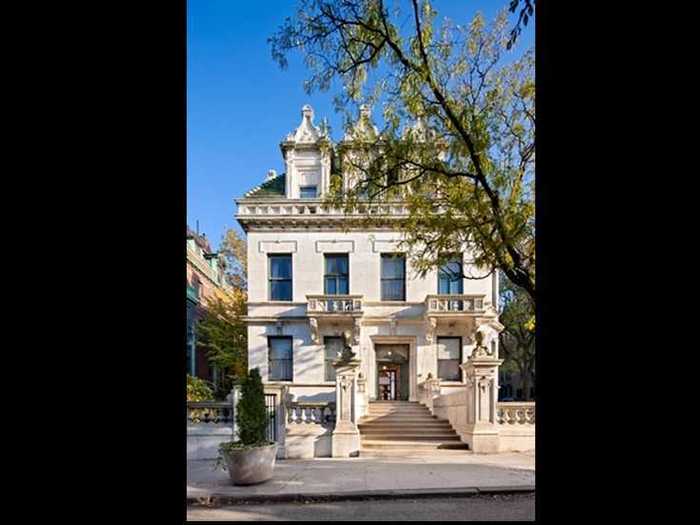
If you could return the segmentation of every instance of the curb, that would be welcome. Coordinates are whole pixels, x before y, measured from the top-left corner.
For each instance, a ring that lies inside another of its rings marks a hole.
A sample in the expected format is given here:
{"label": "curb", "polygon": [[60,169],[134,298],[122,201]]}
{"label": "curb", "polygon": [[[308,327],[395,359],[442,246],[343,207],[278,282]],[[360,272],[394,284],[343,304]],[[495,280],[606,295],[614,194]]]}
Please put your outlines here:
{"label": "curb", "polygon": [[339,493],[302,493],[233,495],[213,492],[205,495],[197,496],[187,496],[187,506],[217,506],[244,503],[275,502],[296,502],[311,501],[315,502],[328,501],[344,501],[378,499],[395,499],[418,498],[447,497],[469,497],[481,495],[513,494],[520,493],[535,493],[535,485],[523,485],[525,486],[469,487],[425,489],[382,490],[360,491],[351,491]]}

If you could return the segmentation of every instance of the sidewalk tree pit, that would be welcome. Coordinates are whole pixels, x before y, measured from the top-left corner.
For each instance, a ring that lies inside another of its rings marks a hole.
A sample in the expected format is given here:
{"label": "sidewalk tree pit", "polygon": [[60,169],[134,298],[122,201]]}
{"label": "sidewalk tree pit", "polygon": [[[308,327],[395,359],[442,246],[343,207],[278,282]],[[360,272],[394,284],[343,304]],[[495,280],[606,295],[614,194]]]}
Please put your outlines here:
{"label": "sidewalk tree pit", "polygon": [[239,431],[239,441],[222,443],[219,447],[219,454],[216,465],[228,471],[230,479],[234,485],[250,485],[265,482],[272,478],[277,450],[277,443],[269,441],[266,436],[266,431],[269,420],[264,398],[264,389],[258,368],[253,368],[241,383],[241,396],[236,409],[236,421]]}

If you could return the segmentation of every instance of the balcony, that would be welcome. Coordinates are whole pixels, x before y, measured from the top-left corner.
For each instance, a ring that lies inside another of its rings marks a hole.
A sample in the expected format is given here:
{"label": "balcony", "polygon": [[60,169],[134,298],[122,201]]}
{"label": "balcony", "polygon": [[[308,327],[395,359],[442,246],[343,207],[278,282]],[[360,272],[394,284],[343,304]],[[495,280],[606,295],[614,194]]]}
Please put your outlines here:
{"label": "balcony", "polygon": [[289,200],[285,199],[280,201],[257,203],[240,203],[238,210],[238,217],[248,217],[271,218],[283,216],[303,216],[314,215],[320,217],[332,217],[337,218],[371,216],[408,216],[408,207],[403,203],[398,202],[361,204],[355,209],[347,212],[343,209],[328,206],[319,199]]}
{"label": "balcony", "polygon": [[312,315],[326,314],[333,315],[351,314],[358,315],[362,315],[362,295],[307,295],[307,314]]}
{"label": "balcony", "polygon": [[485,295],[447,294],[443,295],[427,295],[425,302],[426,313],[430,315],[470,313],[481,313],[485,311],[484,304]]}
{"label": "balcony", "polygon": [[407,205],[401,202],[367,203],[360,204],[353,210],[346,210],[328,205],[321,199],[287,199],[254,201],[245,199],[237,201],[238,207],[236,218],[246,231],[250,228],[266,227],[272,224],[279,224],[280,219],[288,227],[323,226],[336,227],[341,224],[346,225],[349,221],[353,223],[360,223],[369,219],[380,223],[393,224],[397,221],[405,220],[410,214]]}

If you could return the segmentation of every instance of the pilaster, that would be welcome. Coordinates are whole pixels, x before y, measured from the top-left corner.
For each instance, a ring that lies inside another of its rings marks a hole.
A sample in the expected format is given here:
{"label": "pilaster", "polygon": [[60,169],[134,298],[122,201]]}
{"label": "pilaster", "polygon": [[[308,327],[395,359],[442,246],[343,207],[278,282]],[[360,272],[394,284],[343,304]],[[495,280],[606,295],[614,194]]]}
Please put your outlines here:
{"label": "pilaster", "polygon": [[347,361],[337,361],[332,364],[336,370],[336,422],[332,437],[332,457],[347,457],[359,455],[360,437],[356,422],[355,406],[357,373],[359,368],[360,361],[355,359]]}

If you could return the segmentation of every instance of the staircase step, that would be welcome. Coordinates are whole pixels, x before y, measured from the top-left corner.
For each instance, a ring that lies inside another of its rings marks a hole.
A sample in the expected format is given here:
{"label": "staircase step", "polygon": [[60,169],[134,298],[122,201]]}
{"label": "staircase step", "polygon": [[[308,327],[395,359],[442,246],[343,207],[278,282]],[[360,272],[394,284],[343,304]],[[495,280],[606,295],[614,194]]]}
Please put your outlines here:
{"label": "staircase step", "polygon": [[444,433],[434,433],[406,434],[390,433],[375,432],[371,433],[361,433],[361,443],[366,439],[372,441],[389,441],[393,442],[416,441],[430,441],[434,442],[439,441],[460,441],[460,437],[456,434]]}
{"label": "staircase step", "polygon": [[362,440],[360,450],[379,449],[386,449],[410,451],[414,449],[435,450],[449,449],[462,450],[468,450],[468,445],[459,441],[442,441],[444,440],[422,441],[418,440],[397,442],[392,440]]}
{"label": "staircase step", "polygon": [[437,421],[431,421],[427,422],[403,423],[392,423],[394,424],[379,422],[359,423],[358,426],[361,432],[364,429],[370,430],[371,429],[389,429],[399,431],[424,430],[437,430],[444,429],[452,431],[452,428],[449,422]]}
{"label": "staircase step", "polygon": [[388,424],[395,423],[429,423],[433,421],[444,421],[444,419],[439,419],[434,416],[414,417],[416,416],[400,416],[384,417],[364,416],[359,419],[359,423],[384,423]]}
{"label": "staircase step", "polygon": [[418,402],[412,401],[371,401],[367,404],[370,406],[426,406]]}
{"label": "staircase step", "polygon": [[364,458],[398,458],[425,457],[462,456],[466,454],[474,454],[468,448],[464,449],[422,449],[406,448],[398,449],[384,448],[378,449],[361,449],[359,453],[359,457]]}
{"label": "staircase step", "polygon": [[366,413],[379,414],[402,414],[406,413],[410,414],[414,413],[427,414],[432,414],[428,409],[416,409],[412,408],[403,410],[399,409],[381,410],[375,410],[369,409]]}
{"label": "staircase step", "polygon": [[418,422],[405,423],[369,422],[359,422],[357,427],[370,429],[375,428],[387,428],[405,431],[405,430],[409,431],[413,429],[422,430],[448,429],[452,431],[451,425],[446,421],[432,420],[434,421]]}

